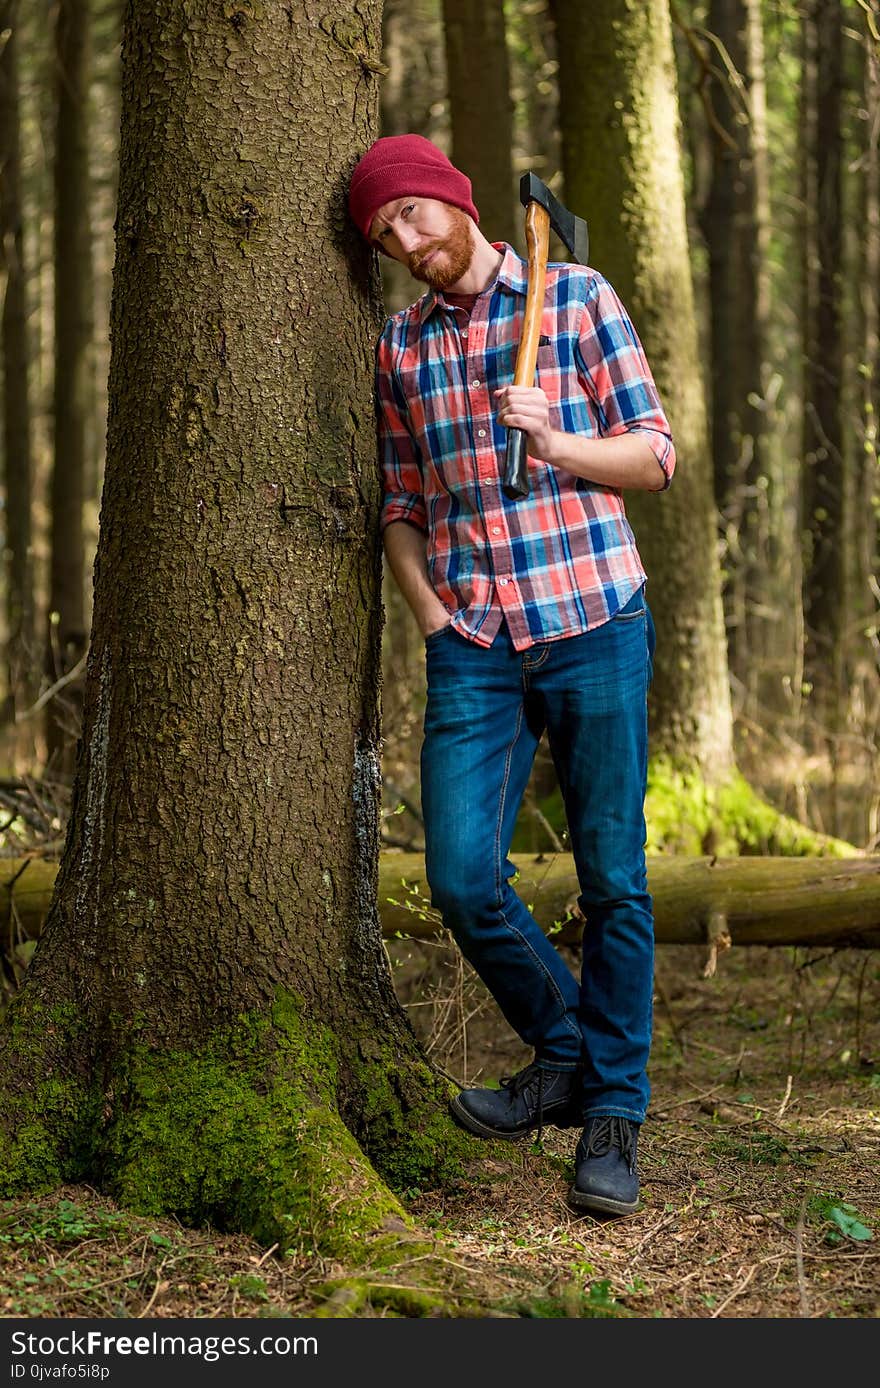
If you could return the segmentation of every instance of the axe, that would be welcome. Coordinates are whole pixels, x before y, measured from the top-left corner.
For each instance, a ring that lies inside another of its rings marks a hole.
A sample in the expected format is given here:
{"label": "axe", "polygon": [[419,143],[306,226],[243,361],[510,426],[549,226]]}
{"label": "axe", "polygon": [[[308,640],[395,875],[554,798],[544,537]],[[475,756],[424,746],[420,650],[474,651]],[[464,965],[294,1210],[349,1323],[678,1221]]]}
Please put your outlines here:
{"label": "axe", "polygon": [[[529,386],[534,384],[543,306],[550,230],[551,226],[576,263],[586,265],[589,245],[587,223],[569,211],[556,199],[544,182],[531,172],[526,172],[520,180],[520,201],[526,209],[525,226],[528,260],[527,293],[523,328],[515,366],[514,385]],[[529,495],[527,436],[523,430],[511,429],[508,434],[503,480],[503,492],[509,500],[522,499]]]}

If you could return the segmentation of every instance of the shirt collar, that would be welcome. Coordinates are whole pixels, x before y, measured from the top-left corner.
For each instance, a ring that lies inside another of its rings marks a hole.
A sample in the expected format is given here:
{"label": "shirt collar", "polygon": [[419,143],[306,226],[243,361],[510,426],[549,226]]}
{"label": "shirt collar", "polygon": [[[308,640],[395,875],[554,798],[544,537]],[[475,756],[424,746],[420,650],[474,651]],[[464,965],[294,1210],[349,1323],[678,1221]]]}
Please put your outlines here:
{"label": "shirt collar", "polygon": [[[520,257],[509,244],[502,242],[492,243],[497,250],[503,251],[503,258],[496,278],[482,293],[491,293],[499,284],[515,293],[525,295],[527,288],[527,262]],[[445,302],[441,293],[430,288],[418,302],[418,311],[419,323],[423,324],[437,305]]]}

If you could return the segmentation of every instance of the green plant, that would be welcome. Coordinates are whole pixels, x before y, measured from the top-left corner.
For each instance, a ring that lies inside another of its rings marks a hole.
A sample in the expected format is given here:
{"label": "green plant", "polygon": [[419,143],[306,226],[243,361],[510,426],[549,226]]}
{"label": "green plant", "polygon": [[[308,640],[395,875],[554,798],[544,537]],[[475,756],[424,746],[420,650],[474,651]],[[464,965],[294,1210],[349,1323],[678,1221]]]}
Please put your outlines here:
{"label": "green plant", "polygon": [[68,1199],[61,1199],[53,1206],[32,1204],[13,1206],[10,1213],[0,1214],[0,1243],[23,1245],[40,1241],[71,1242],[117,1229],[124,1221],[125,1215],[113,1212],[87,1212]]}
{"label": "green plant", "polygon": [[873,1239],[873,1232],[855,1206],[829,1195],[817,1195],[811,1202],[811,1209],[832,1226],[825,1232],[825,1241],[830,1244],[838,1244],[847,1239],[857,1242],[869,1241]]}
{"label": "green plant", "polygon": [[264,1279],[254,1274],[240,1274],[230,1278],[230,1287],[239,1292],[241,1296],[250,1300],[260,1302],[268,1300],[268,1289]]}

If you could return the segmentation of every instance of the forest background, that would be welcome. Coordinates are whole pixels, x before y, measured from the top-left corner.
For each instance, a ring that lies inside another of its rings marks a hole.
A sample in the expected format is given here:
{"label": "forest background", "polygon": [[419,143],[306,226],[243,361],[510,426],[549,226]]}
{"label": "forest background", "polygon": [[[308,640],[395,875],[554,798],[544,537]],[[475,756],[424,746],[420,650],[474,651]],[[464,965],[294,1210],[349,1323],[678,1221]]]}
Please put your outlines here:
{"label": "forest background", "polygon": [[[875,1314],[870,1241],[876,1219],[876,955],[862,947],[879,927],[871,856],[880,844],[877,407],[880,346],[880,22],[876,0],[715,0],[710,4],[391,0],[379,5],[271,6],[157,6],[157,26],[118,3],[5,4],[0,29],[5,674],[2,773],[8,926],[3,975],[6,1003],[22,994],[66,840],[53,935],[81,948],[76,966],[47,937],[41,986],[73,1000],[100,993],[108,1045],[130,980],[150,973],[134,920],[87,907],[103,883],[134,896],[152,876],[184,900],[206,868],[205,842],[260,842],[246,813],[227,806],[234,779],[200,780],[186,746],[230,742],[277,693],[280,670],[261,669],[262,692],[219,652],[240,642],[227,610],[222,642],[199,649],[218,669],[212,714],[192,730],[154,668],[127,689],[161,714],[139,727],[145,753],[131,753],[134,723],[116,726],[101,693],[132,625],[145,633],[137,659],[156,667],[165,635],[198,619],[172,597],[202,581],[196,540],[147,530],[163,505],[207,505],[174,479],[200,466],[208,508],[232,506],[211,454],[222,441],[205,414],[221,411],[231,321],[253,319],[246,396],[262,422],[238,425],[264,448],[276,407],[255,342],[277,330],[229,280],[212,326],[214,364],[194,387],[188,373],[189,321],[215,291],[209,273],[130,278],[140,239],[156,255],[192,256],[190,204],[174,230],[174,141],[165,122],[165,185],[149,172],[156,151],[125,107],[146,112],[151,70],[201,136],[212,116],[256,178],[234,197],[216,148],[176,150],[233,236],[237,260],[258,276],[272,171],[261,167],[260,117],[191,96],[212,63],[180,41],[180,14],[196,36],[224,23],[225,64],[250,94],[249,55],[271,65],[282,9],[305,58],[285,111],[302,163],[287,186],[288,236],[300,236],[290,308],[313,325],[287,344],[311,384],[295,398],[312,415],[268,491],[282,521],[308,511],[303,486],[326,495],[316,514],[341,537],[339,552],[303,524],[296,551],[327,611],[355,575],[355,696],[341,715],[338,666],[319,667],[320,620],[303,637],[319,699],[304,684],[265,724],[277,733],[287,712],[311,725],[315,805],[308,871],[263,948],[276,948],[324,896],[314,841],[342,766],[330,724],[360,728],[361,794],[374,799],[382,851],[378,898],[396,990],[437,1077],[496,1079],[524,1058],[473,978],[437,933],[420,874],[418,753],[424,696],[422,639],[392,583],[384,583],[382,742],[363,713],[379,683],[370,663],[372,557],[351,559],[351,539],[375,502],[339,468],[339,441],[357,434],[355,475],[369,470],[368,348],[380,315],[376,281],[343,222],[344,175],[373,135],[417,131],[438,142],[471,177],[484,231],[524,249],[517,178],[532,168],[591,226],[592,258],[631,308],[672,420],[681,464],[668,497],[626,499],[647,568],[660,645],[650,709],[654,750],[648,796],[649,849],[669,875],[667,940],[706,943],[659,947],[654,1124],[673,1111],[687,1139],[648,1145],[649,1204],[617,1237],[565,1214],[558,1187],[568,1148],[499,1159],[491,1198],[431,1160],[390,1172],[364,1136],[376,1114],[349,1093],[339,1111],[408,1211],[466,1252],[467,1286],[397,1284],[350,1239],[275,1238],[277,1218],[216,1196],[145,1195],[169,1180],[120,1155],[134,1140],[110,1120],[100,1159],[72,1160],[80,1135],[8,1186],[9,1309],[29,1312],[206,1314],[185,1264],[186,1225],[213,1224],[262,1237],[259,1253],[232,1232],[221,1267],[213,1235],[194,1254],[213,1312],[299,1314],[325,1304],[335,1314],[562,1314]],[[552,930],[572,915],[565,826],[548,756],[540,752],[514,841],[541,920]],[[165,440],[148,408],[152,343],[181,323],[178,396],[169,367]],[[737,858],[728,907],[693,910],[680,875]],[[148,1027],[192,1045],[206,1030],[168,992]],[[305,83],[328,39],[351,87]],[[416,289],[397,266],[381,265],[386,312],[408,303]],[[764,1186],[792,1163],[801,1185],[791,1208]],[[89,811],[110,796],[115,838],[89,837]],[[90,1272],[77,1243],[96,1234],[112,1272]],[[339,852],[373,854],[376,834],[361,822]],[[167,952],[184,948],[179,905],[160,931]],[[784,877],[780,856],[819,860],[813,876]],[[105,598],[91,610],[100,513]],[[220,1013],[234,1017],[248,991],[222,983]],[[138,1270],[129,1209],[149,1217]],[[756,943],[725,953],[738,912]],[[100,952],[83,925],[99,932],[115,965],[99,985]],[[115,261],[118,354],[115,381],[109,342]],[[143,767],[170,743],[174,758],[151,783]],[[311,126],[302,111],[319,93],[328,127]],[[223,604],[229,576],[215,560],[205,566]],[[243,974],[247,954],[232,936],[222,949]],[[259,901],[276,890],[265,871],[247,889]],[[289,1258],[268,1275],[264,1250],[275,1243]],[[142,345],[126,317],[124,292],[144,323]],[[381,787],[362,768],[381,750]],[[768,860],[773,876],[747,876],[754,858]],[[559,935],[576,968],[576,929]],[[58,1200],[57,1181],[89,1179]],[[270,829],[262,853],[284,856]],[[254,802],[264,825],[280,808]],[[239,546],[261,538],[233,524]],[[757,1227],[769,1242],[750,1258]],[[337,290],[346,263],[355,288]],[[862,913],[841,916],[842,895]]]}

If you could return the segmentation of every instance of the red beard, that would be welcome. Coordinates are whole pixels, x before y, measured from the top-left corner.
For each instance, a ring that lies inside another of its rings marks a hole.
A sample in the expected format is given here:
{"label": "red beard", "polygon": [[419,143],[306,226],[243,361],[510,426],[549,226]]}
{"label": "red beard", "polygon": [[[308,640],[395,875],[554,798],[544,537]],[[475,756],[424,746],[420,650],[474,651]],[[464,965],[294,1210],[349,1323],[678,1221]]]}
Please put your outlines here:
{"label": "red beard", "polygon": [[[447,289],[459,281],[469,268],[473,253],[470,230],[470,219],[459,208],[449,207],[451,226],[445,238],[436,240],[420,250],[409,255],[407,261],[409,270],[413,277],[439,290]],[[435,252],[440,252],[430,264],[423,263]]]}

